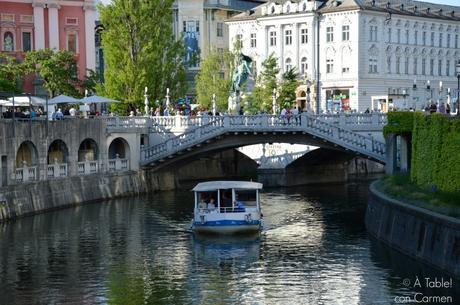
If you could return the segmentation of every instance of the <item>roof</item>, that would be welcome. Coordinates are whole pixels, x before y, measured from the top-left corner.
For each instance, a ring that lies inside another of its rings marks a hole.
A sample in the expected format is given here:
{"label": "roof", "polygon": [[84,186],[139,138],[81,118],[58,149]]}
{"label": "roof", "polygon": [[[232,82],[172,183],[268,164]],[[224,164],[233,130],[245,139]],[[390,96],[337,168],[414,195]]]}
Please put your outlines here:
{"label": "roof", "polygon": [[[318,0],[319,5],[316,10],[321,13],[328,13],[360,9],[361,10],[375,11],[400,15],[409,15],[422,17],[458,21],[460,18],[460,6],[447,5],[411,0]],[[230,18],[228,22],[236,21],[253,20],[259,18],[283,15],[292,15],[312,12],[310,11],[293,11],[290,13],[279,13],[263,15],[262,8],[274,4],[284,4],[287,0],[272,0],[251,9],[243,12]],[[298,3],[298,0],[291,0],[290,3]]]}
{"label": "roof", "polygon": [[196,185],[192,190],[195,191],[213,191],[219,189],[246,189],[253,190],[262,189],[263,185],[261,183],[245,181],[211,181],[209,182],[203,182]]}

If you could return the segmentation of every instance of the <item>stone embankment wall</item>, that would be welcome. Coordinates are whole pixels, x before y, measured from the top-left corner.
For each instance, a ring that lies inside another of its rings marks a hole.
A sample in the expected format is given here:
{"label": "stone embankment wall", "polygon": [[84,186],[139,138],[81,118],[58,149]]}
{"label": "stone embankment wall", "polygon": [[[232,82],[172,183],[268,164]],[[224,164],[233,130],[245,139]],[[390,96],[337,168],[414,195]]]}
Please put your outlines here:
{"label": "stone embankment wall", "polygon": [[460,278],[460,220],[423,209],[389,198],[380,192],[375,188],[376,184],[375,182],[371,185],[368,205],[365,220],[369,233],[397,250],[453,275]]}
{"label": "stone embankment wall", "polygon": [[180,188],[189,190],[196,180],[204,180],[227,179],[237,176],[241,176],[242,173],[255,175],[257,163],[236,150],[222,152],[159,171],[148,169],[111,173],[103,173],[46,180],[7,186],[0,189],[0,222],[18,217],[40,213],[45,211],[57,209],[85,203],[125,196],[132,196],[146,193]]}

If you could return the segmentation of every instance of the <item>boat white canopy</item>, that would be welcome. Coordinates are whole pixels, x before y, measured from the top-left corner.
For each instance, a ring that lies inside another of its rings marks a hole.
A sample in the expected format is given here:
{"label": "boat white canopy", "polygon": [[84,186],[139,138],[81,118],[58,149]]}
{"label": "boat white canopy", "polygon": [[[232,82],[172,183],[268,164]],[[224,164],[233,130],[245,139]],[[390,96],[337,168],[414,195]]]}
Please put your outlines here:
{"label": "boat white canopy", "polygon": [[212,181],[208,182],[203,182],[196,185],[193,189],[193,191],[198,192],[214,191],[220,189],[240,189],[255,190],[262,189],[263,185],[261,183],[244,181]]}

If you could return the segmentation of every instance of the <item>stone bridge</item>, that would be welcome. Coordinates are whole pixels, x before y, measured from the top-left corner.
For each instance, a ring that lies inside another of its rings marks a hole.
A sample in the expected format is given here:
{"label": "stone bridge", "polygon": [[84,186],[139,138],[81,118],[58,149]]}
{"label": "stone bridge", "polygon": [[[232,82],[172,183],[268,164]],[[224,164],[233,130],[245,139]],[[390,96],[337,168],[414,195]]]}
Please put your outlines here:
{"label": "stone bridge", "polygon": [[253,144],[266,143],[299,143],[340,150],[363,156],[381,163],[385,163],[385,146],[381,131],[386,122],[386,116],[381,114],[319,115],[303,113],[301,115],[290,117],[267,115],[241,116],[218,116],[186,117],[182,116],[160,117],[101,117],[90,119],[67,118],[62,121],[28,120],[23,121],[7,119],[0,120],[0,168],[1,186],[74,176],[83,176],[91,174],[137,170],[142,167],[161,167],[174,162],[185,162],[195,155]]}

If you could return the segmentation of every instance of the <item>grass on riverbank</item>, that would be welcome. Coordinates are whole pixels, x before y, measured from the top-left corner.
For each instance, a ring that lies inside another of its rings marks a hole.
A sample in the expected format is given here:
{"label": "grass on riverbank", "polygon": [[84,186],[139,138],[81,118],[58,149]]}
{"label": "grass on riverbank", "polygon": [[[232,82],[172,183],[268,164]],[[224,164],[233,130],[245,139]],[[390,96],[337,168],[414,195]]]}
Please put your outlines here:
{"label": "grass on riverbank", "polygon": [[385,176],[377,185],[377,189],[391,197],[419,207],[425,208],[451,217],[460,218],[460,192],[444,192],[442,191],[425,189],[411,182],[409,175],[393,175],[391,176]]}

